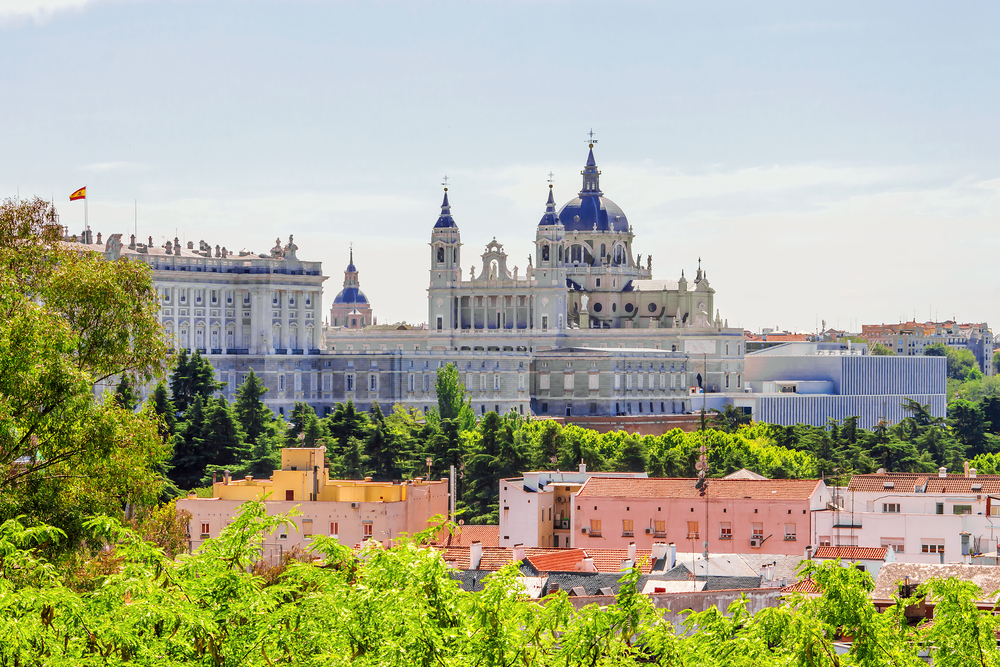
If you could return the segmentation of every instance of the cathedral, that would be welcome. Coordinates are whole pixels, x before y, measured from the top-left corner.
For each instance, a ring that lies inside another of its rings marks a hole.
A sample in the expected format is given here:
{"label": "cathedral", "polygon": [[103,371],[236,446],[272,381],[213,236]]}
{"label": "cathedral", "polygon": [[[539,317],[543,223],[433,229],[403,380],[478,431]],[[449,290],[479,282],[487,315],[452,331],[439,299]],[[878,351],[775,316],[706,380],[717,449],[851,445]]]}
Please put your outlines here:
{"label": "cathedral", "polygon": [[[523,272],[512,262],[495,236],[479,257],[463,266],[461,233],[445,188],[440,214],[430,231],[427,327],[385,326],[356,327],[332,322],[324,337],[325,353],[342,364],[343,380],[335,372],[332,387],[337,401],[348,397],[363,406],[375,400],[427,408],[434,404],[434,370],[441,365],[454,362],[463,375],[477,412],[514,410],[524,414],[574,415],[673,414],[692,410],[692,394],[742,392],[743,331],[729,328],[714,308],[714,291],[700,265],[689,283],[682,270],[676,279],[653,279],[652,256],[635,253],[633,228],[624,211],[601,191],[600,176],[591,143],[577,196],[557,210],[551,183],[544,211],[535,228],[534,250]],[[361,292],[353,257],[343,284]]]}

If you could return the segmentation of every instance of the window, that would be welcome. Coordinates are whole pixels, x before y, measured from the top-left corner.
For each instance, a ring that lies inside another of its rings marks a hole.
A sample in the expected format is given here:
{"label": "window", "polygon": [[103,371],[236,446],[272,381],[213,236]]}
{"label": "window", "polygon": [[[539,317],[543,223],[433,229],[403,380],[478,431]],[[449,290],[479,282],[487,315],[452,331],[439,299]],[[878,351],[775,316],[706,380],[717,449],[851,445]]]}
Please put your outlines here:
{"label": "window", "polygon": [[302,377],[300,373],[296,373],[294,376],[294,390],[297,392],[302,391]]}
{"label": "window", "polygon": [[201,525],[201,539],[206,539],[210,537],[210,524],[204,521]]}
{"label": "window", "polygon": [[882,508],[883,513],[900,513],[900,503],[883,503]]}
{"label": "window", "polygon": [[568,372],[564,374],[564,391],[572,391],[574,388],[574,373]]}
{"label": "window", "polygon": [[827,546],[827,547],[831,546],[831,538],[828,534],[827,536],[819,536],[818,541],[818,546]]}
{"label": "window", "polygon": [[720,522],[720,539],[728,540],[732,540],[732,531],[731,522]]}
{"label": "window", "polygon": [[346,373],[345,376],[345,391],[350,392],[355,391],[355,373]]}
{"label": "window", "polygon": [[288,501],[294,501],[294,490],[289,489],[285,491],[285,500]]}
{"label": "window", "polygon": [[695,521],[687,521],[688,530],[687,535],[687,539],[699,539],[699,522]]}
{"label": "window", "polygon": [[944,504],[942,503],[936,503],[935,513],[939,515],[943,515],[944,513]]}
{"label": "window", "polygon": [[373,373],[369,377],[369,391],[378,391],[378,375]]}
{"label": "window", "polygon": [[313,519],[303,519],[302,522],[303,537],[311,537],[313,534]]}
{"label": "window", "polygon": [[329,374],[324,374],[322,381],[322,389],[325,393],[331,391],[331,384],[332,386],[331,377]]}
{"label": "window", "polygon": [[752,525],[752,539],[763,539],[763,524],[755,522]]}
{"label": "window", "polygon": [[541,327],[544,331],[548,329],[548,316],[546,315],[542,315],[541,322]]}
{"label": "window", "polygon": [[494,373],[493,380],[493,387],[494,391],[500,391],[500,373]]}
{"label": "window", "polygon": [[408,375],[408,391],[412,393],[415,391],[415,377],[412,373]]}
{"label": "window", "polygon": [[539,375],[539,390],[548,390],[550,387],[550,378],[548,373],[543,373]]}
{"label": "window", "polygon": [[957,504],[953,506],[953,514],[958,515],[968,514],[972,514],[972,505],[957,505]]}
{"label": "window", "polygon": [[590,520],[590,529],[589,534],[592,536],[601,537],[601,520]]}
{"label": "window", "polygon": [[921,551],[923,553],[935,553],[942,554],[945,552],[943,540],[939,539],[934,539],[932,540],[922,540]]}
{"label": "window", "polygon": [[633,525],[633,520],[630,519],[621,521],[623,525],[622,534],[623,537],[632,537],[634,534]]}
{"label": "window", "polygon": [[285,391],[285,375],[283,374],[279,374],[278,377],[278,391]]}
{"label": "window", "polygon": [[784,541],[796,541],[796,524],[792,523],[790,524],[785,524],[784,529]]}
{"label": "window", "polygon": [[330,535],[336,538],[339,534],[339,522],[331,522],[330,527]]}
{"label": "window", "polygon": [[599,390],[599,373],[590,373],[588,381],[588,390]]}
{"label": "window", "polygon": [[885,547],[892,547],[895,553],[904,553],[904,548],[905,542],[903,538],[882,537],[880,546]]}
{"label": "window", "polygon": [[666,522],[663,520],[653,520],[653,529],[654,537],[665,537],[666,534],[665,527]]}
{"label": "window", "polygon": [[373,534],[373,524],[371,520],[367,520],[362,522],[363,532],[363,540],[367,540],[372,538]]}

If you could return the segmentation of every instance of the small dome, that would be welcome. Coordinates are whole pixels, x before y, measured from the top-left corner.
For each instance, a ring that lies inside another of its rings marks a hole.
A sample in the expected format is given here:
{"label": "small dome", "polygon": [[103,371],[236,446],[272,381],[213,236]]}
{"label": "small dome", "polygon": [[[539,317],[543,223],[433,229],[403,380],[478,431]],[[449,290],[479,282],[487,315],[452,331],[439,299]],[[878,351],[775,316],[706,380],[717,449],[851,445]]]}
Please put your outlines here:
{"label": "small dome", "polygon": [[358,288],[351,287],[343,289],[334,299],[334,304],[351,303],[362,303],[367,304],[369,302],[365,294]]}
{"label": "small dome", "polygon": [[565,227],[566,231],[584,232],[593,230],[595,224],[598,231],[605,232],[628,232],[627,218],[621,208],[611,200],[602,196],[586,195],[575,198],[563,206],[558,213],[560,223]]}

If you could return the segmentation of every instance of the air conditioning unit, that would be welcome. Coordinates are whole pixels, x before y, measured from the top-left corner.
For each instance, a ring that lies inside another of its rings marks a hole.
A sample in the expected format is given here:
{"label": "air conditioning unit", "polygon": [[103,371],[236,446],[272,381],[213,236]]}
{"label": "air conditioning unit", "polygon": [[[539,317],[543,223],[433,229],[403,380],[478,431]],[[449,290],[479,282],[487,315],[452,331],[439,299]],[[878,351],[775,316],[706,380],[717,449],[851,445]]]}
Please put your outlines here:
{"label": "air conditioning unit", "polygon": [[760,548],[761,544],[763,540],[759,538],[753,538],[750,540],[750,544],[751,548]]}
{"label": "air conditioning unit", "polygon": [[351,504],[351,508],[354,509],[359,507],[359,503],[357,502],[352,502]]}
{"label": "air conditioning unit", "polygon": [[582,527],[581,529],[581,533],[586,534],[588,533],[588,528],[586,527]]}
{"label": "air conditioning unit", "polygon": [[650,534],[651,532],[651,528],[646,528],[645,531],[646,534]]}
{"label": "air conditioning unit", "polygon": [[559,503],[563,503],[564,501],[564,497],[560,496],[557,496],[556,498],[556,502]]}

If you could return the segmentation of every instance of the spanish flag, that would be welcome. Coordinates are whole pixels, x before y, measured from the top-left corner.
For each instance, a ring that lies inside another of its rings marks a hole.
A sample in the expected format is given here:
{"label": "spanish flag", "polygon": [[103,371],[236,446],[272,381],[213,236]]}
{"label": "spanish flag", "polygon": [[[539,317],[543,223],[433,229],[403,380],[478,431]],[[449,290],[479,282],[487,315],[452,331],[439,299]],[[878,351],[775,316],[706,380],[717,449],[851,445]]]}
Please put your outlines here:
{"label": "spanish flag", "polygon": [[79,189],[70,195],[69,199],[72,201],[82,199],[86,199],[86,186]]}

